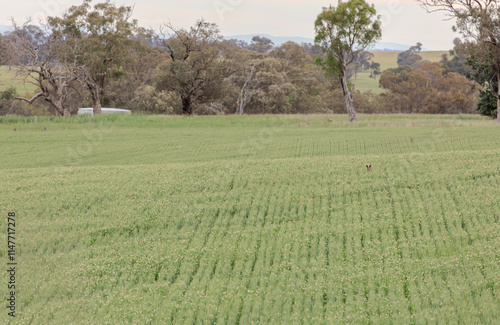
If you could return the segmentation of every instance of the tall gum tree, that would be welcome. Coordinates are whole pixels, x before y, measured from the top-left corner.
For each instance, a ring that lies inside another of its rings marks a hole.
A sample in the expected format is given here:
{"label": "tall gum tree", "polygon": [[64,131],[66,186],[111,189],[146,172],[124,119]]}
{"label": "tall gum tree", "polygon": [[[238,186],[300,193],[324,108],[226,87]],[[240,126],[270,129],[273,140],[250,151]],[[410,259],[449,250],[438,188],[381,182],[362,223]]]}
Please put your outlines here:
{"label": "tall gum tree", "polygon": [[324,68],[328,76],[338,77],[341,85],[350,122],[354,122],[357,120],[354,106],[353,96],[353,92],[348,83],[347,72],[348,66],[356,59],[359,54],[367,49],[371,45],[381,38],[381,24],[380,17],[376,15],[376,11],[374,7],[363,0],[350,0],[346,2],[339,1],[337,7],[332,6],[324,7],[322,11],[318,16],[315,22],[315,43],[321,47],[322,51],[326,54],[326,58],[317,58],[316,63]]}
{"label": "tall gum tree", "polygon": [[79,82],[90,92],[94,114],[100,114],[105,89],[111,78],[126,62],[131,45],[134,41],[132,37],[137,28],[137,20],[130,20],[133,8],[126,6],[116,6],[109,1],[91,5],[92,0],[84,0],[81,5],[70,7],[62,17],[48,17],[48,23],[53,34],[65,40],[59,46],[58,58],[64,65],[72,65],[75,69]]}
{"label": "tall gum tree", "polygon": [[498,83],[497,104],[497,124],[500,124],[500,3],[495,0],[417,0],[428,12],[443,11],[452,17],[456,18],[456,24],[453,29],[458,31],[464,36],[467,47],[469,58],[478,63],[491,67]]}

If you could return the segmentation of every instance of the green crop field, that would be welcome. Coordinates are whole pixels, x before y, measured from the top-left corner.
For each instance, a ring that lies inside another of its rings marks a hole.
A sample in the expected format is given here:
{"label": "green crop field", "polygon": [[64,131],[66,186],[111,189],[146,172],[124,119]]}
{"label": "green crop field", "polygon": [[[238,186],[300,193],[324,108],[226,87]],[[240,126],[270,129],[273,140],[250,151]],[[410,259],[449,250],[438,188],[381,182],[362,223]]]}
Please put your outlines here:
{"label": "green crop field", "polygon": [[[376,80],[370,77],[370,72],[359,72],[355,81],[353,77],[351,80],[355,85],[357,90],[364,92],[367,91],[371,91],[374,93],[381,93],[385,90],[379,87],[379,76]],[[392,68],[397,68],[397,57],[400,52],[376,51],[371,51],[374,55],[372,61],[375,62],[380,63],[381,66],[380,71],[382,72],[387,69]],[[427,60],[431,62],[440,62],[442,54],[446,54],[450,55],[448,51],[424,51],[419,53],[423,60]]]}
{"label": "green crop field", "polygon": [[[133,115],[104,117],[38,118],[0,117],[0,211],[3,231],[0,260],[4,268],[0,280],[3,303],[0,324],[279,324],[498,324],[500,314],[500,129],[493,121],[477,116],[383,115],[358,115],[359,123],[350,125],[345,115],[174,117]],[[6,272],[9,255],[17,262],[15,278],[16,319],[7,315],[10,274]],[[15,255],[7,253],[7,212],[15,211]],[[369,173],[364,165],[373,165]]]}

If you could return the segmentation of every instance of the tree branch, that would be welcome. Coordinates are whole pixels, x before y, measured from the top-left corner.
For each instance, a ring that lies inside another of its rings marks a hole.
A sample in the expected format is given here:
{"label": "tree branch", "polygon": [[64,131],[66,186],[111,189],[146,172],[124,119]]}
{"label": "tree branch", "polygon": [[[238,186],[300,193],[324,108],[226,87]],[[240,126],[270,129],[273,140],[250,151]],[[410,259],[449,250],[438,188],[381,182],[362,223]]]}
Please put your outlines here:
{"label": "tree branch", "polygon": [[42,97],[45,95],[43,92],[40,92],[36,94],[31,98],[29,99],[21,97],[15,97],[15,99],[24,101],[30,104],[31,105],[37,98]]}

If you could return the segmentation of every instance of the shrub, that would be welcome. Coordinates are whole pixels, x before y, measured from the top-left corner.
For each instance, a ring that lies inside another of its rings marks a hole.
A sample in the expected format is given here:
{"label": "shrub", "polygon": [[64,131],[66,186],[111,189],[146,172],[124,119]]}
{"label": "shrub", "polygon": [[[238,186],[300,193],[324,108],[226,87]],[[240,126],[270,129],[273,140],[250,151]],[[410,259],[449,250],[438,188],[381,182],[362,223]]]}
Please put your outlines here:
{"label": "shrub", "polygon": [[146,85],[138,88],[134,93],[134,97],[132,101],[133,106],[136,110],[162,114],[172,114],[175,108],[181,106],[180,99],[178,95],[172,92],[162,91],[157,91],[154,87]]}

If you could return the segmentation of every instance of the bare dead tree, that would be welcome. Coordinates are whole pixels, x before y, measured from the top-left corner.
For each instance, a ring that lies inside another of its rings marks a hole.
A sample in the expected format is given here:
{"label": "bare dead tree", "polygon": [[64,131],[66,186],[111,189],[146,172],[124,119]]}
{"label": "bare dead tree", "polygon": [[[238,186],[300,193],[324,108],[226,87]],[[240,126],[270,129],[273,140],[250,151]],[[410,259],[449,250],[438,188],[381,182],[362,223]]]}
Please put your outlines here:
{"label": "bare dead tree", "polygon": [[[54,55],[53,51],[54,45],[57,40],[53,39],[46,31],[39,29],[45,33],[42,44],[29,37],[25,32],[31,21],[27,20],[22,26],[17,25],[13,20],[13,34],[14,36],[12,46],[16,54],[17,74],[27,83],[34,85],[39,91],[30,98],[20,97],[15,98],[31,104],[39,98],[43,98],[53,106],[57,114],[63,116],[69,116],[72,112],[67,105],[67,101],[70,95],[73,82],[77,80],[74,71],[71,67],[63,67],[54,60]],[[43,50],[43,55],[40,54],[42,48]]]}

